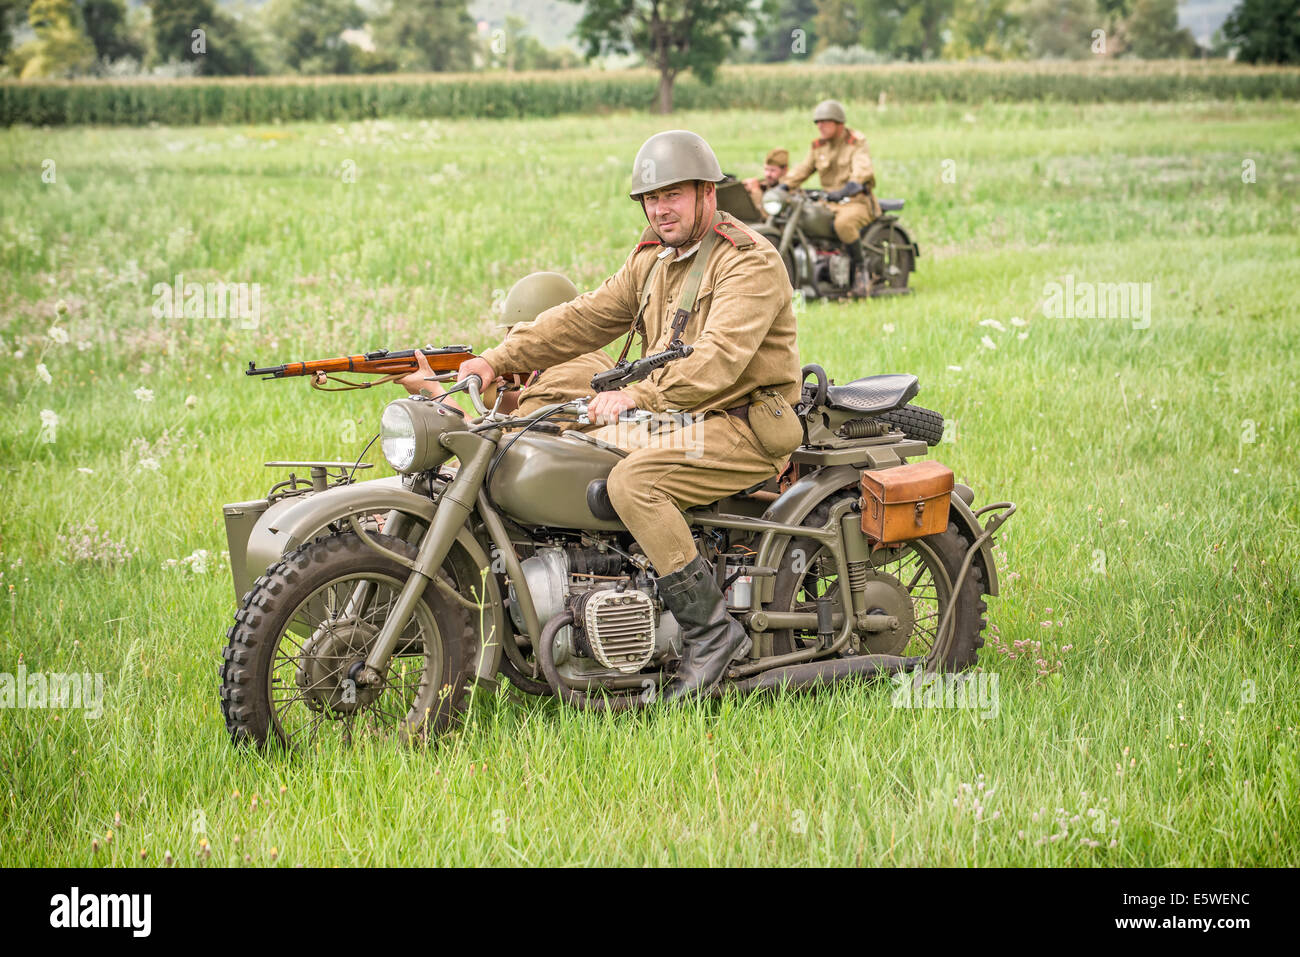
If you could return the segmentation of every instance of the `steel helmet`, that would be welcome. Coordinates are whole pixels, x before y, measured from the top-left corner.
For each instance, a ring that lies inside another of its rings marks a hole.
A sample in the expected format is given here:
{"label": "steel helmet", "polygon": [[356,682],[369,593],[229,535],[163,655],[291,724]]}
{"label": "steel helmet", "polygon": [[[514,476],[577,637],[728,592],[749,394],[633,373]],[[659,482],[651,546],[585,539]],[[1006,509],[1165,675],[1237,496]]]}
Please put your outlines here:
{"label": "steel helmet", "polygon": [[717,158],[705,140],[697,134],[681,129],[655,134],[643,143],[635,156],[630,198],[639,202],[643,194],[680,182],[700,180],[717,183],[724,178]]}
{"label": "steel helmet", "polygon": [[843,124],[847,122],[845,110],[842,104],[837,100],[829,99],[818,104],[813,113],[813,123],[825,120],[835,121]]}
{"label": "steel helmet", "polygon": [[503,321],[508,327],[520,322],[532,321],[546,310],[576,298],[579,293],[577,287],[567,278],[560,273],[543,271],[530,274],[516,282],[508,292],[503,305]]}

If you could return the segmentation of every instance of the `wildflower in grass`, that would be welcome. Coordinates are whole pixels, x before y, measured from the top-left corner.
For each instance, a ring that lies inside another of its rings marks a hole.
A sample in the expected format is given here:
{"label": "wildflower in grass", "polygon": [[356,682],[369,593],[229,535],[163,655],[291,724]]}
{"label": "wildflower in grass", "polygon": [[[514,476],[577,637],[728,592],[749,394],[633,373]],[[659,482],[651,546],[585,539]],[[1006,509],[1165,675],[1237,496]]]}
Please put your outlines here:
{"label": "wildflower in grass", "polygon": [[958,372],[962,371],[962,367],[959,365],[948,365],[947,368],[948,371],[953,371]]}
{"label": "wildflower in grass", "polygon": [[1017,317],[1011,317],[1010,321],[1013,326],[1020,327],[1024,327],[1028,325],[1026,321],[1020,317],[1016,316]]}
{"label": "wildflower in grass", "polygon": [[1000,321],[994,318],[987,318],[980,321],[979,325],[992,328],[999,332],[1004,332],[1007,330]]}
{"label": "wildflower in grass", "polygon": [[86,340],[79,340],[76,344],[77,352],[85,352],[92,348],[92,343]]}
{"label": "wildflower in grass", "polygon": [[186,397],[184,404],[186,408],[193,408],[198,404],[198,399],[196,395],[191,394]]}
{"label": "wildflower in grass", "polygon": [[82,474],[89,475],[94,474],[94,470],[90,468],[86,467],[78,467],[77,471]]}
{"label": "wildflower in grass", "polygon": [[[68,560],[74,563],[85,563],[112,566],[122,564],[138,553],[138,549],[134,550],[127,547],[124,541],[115,541],[106,533],[99,530],[93,520],[72,528],[66,533],[59,533],[56,537],[56,541],[65,554]],[[115,814],[115,825],[120,826],[120,815]]]}
{"label": "wildflower in grass", "polygon": [[1017,335],[1018,340],[1025,340],[1029,337],[1027,332],[1022,332]]}
{"label": "wildflower in grass", "polygon": [[885,334],[891,334],[895,332],[896,328],[895,324],[891,323],[885,323],[882,327]]}
{"label": "wildflower in grass", "polygon": [[67,330],[59,326],[55,325],[50,327],[47,333],[48,338],[54,343],[59,345],[63,345],[69,343],[69,336]]}
{"label": "wildflower in grass", "polygon": [[51,444],[55,439],[56,430],[60,423],[60,418],[57,413],[49,409],[43,409],[40,413],[40,417],[42,428],[42,433],[46,442]]}
{"label": "wildflower in grass", "polygon": [[138,464],[139,471],[160,471],[160,464],[156,459],[149,457],[141,460]]}
{"label": "wildflower in grass", "polygon": [[46,384],[52,384],[52,376],[45,363],[38,363],[36,367],[36,372],[39,378]]}
{"label": "wildflower in grass", "polygon": [[997,348],[996,344],[987,334],[981,337],[981,344],[986,348],[993,350]]}
{"label": "wildflower in grass", "polygon": [[134,396],[141,402],[146,403],[154,401],[154,392],[150,389],[145,387],[141,387],[134,390]]}

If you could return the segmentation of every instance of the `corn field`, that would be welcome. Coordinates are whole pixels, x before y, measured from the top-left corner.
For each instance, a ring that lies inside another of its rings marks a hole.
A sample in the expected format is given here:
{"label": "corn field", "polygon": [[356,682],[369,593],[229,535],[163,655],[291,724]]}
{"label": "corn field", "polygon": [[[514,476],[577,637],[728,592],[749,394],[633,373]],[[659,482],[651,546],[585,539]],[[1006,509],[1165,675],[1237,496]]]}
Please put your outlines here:
{"label": "corn field", "polygon": [[[446,74],[311,78],[299,77],[126,81],[74,81],[0,84],[0,121],[5,125],[134,125],[152,123],[171,125],[357,120],[382,117],[521,118],[647,109],[654,99],[658,75],[649,70],[605,71],[582,70],[532,73]],[[675,84],[675,106],[684,109],[782,109],[803,107],[827,96],[853,100],[968,103],[1040,101],[1070,103],[1155,101],[1300,99],[1300,69],[1251,67],[1220,61],[1096,62],[1098,63],[930,64],[859,67],[755,66],[724,68],[710,86],[687,77]]]}

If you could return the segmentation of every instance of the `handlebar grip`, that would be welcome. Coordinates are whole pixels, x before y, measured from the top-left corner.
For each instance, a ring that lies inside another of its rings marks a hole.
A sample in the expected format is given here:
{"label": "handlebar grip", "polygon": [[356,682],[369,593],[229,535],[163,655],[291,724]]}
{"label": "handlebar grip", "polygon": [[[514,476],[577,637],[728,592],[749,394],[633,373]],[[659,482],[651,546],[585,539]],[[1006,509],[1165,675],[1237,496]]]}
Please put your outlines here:
{"label": "handlebar grip", "polygon": [[481,394],[482,378],[475,374],[471,374],[464,379],[466,386],[466,390],[469,396],[471,402],[477,414],[484,415],[489,411],[482,399]]}

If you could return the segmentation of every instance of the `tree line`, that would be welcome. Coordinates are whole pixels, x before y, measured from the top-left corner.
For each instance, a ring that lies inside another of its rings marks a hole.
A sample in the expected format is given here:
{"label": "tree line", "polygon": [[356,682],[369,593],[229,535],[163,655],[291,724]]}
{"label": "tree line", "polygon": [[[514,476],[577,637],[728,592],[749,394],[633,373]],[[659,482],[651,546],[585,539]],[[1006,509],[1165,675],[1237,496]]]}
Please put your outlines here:
{"label": "tree line", "polygon": [[935,60],[1002,60],[1232,56],[1251,63],[1300,63],[1300,0],[1240,0],[1211,43],[1203,47],[1177,20],[1177,0],[651,0],[565,0],[582,8],[574,34],[579,50],[545,48],[514,16],[496,28],[474,21],[464,0],[378,0],[363,6],[356,0],[272,0],[237,15],[213,0],[150,0],[130,10],[123,0],[0,0],[0,74],[24,79],[77,76],[318,75],[566,68],[611,55],[658,71],[657,108],[670,111],[675,80],[688,71],[707,84],[720,63],[804,61],[825,66]]}

